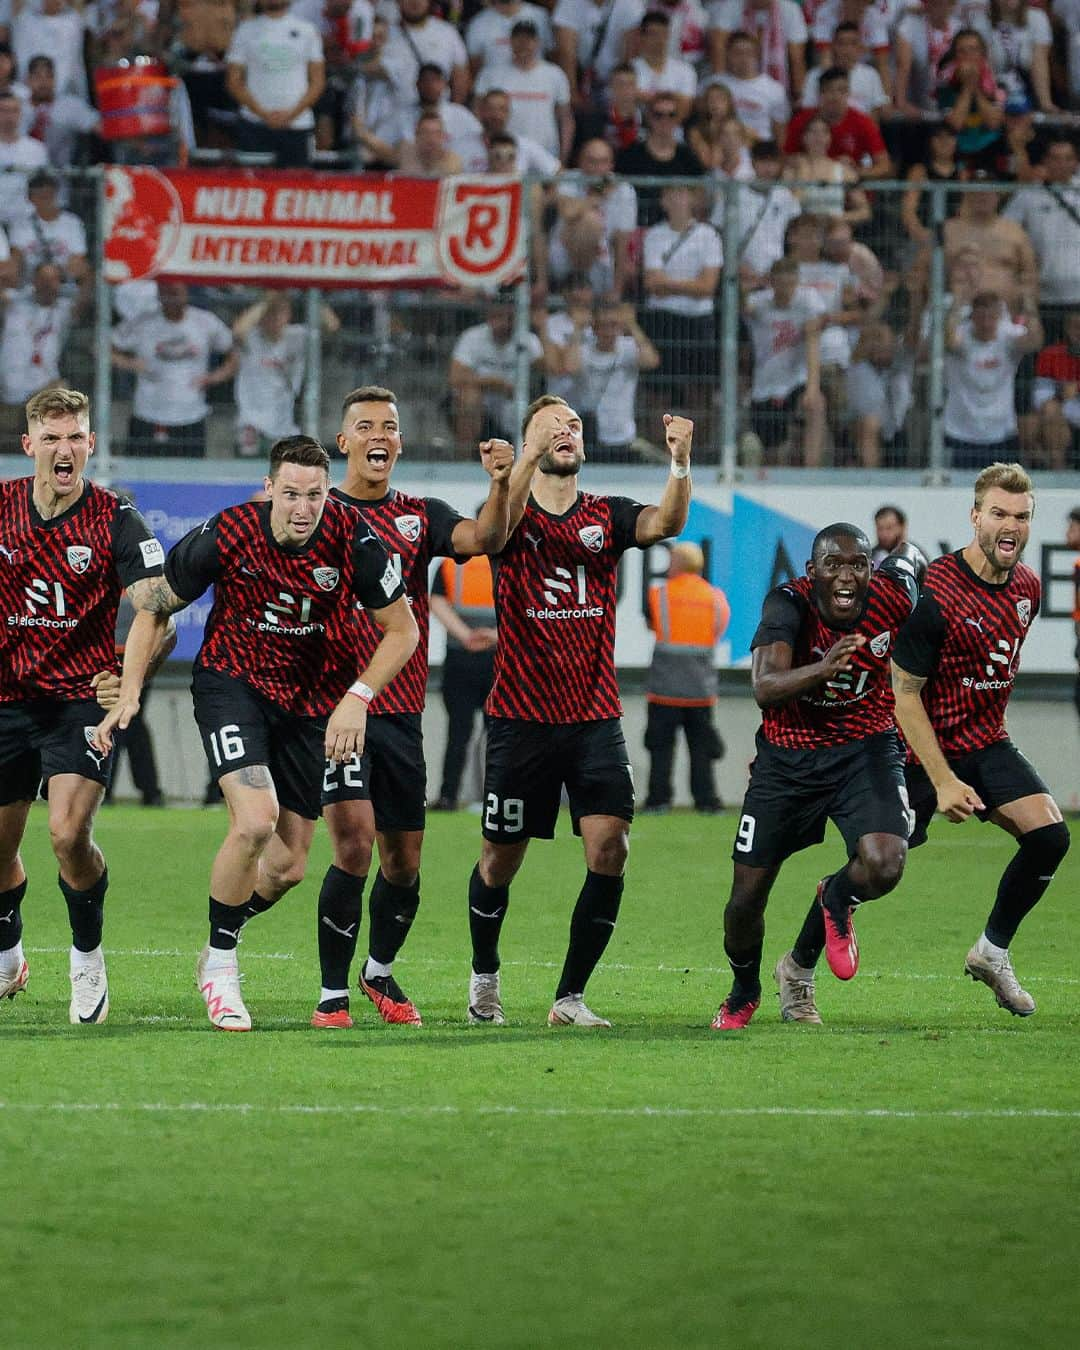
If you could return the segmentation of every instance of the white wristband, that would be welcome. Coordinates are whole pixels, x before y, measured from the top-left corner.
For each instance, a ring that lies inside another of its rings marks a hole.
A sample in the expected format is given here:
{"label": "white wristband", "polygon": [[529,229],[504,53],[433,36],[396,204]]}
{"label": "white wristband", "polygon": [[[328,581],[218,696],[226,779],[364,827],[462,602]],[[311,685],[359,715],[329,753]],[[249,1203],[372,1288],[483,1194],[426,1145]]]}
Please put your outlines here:
{"label": "white wristband", "polygon": [[370,704],[375,698],[375,692],[364,682],[357,680],[348,688],[347,693],[352,695],[360,699],[366,704]]}
{"label": "white wristband", "polygon": [[680,465],[673,460],[670,469],[671,476],[680,480],[689,477],[691,470],[690,464]]}

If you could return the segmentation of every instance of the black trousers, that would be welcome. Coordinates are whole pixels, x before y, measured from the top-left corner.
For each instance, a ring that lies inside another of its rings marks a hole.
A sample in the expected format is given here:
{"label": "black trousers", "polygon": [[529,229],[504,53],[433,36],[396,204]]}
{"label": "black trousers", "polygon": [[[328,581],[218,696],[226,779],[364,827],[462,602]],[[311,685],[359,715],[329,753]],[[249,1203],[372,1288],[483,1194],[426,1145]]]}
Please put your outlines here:
{"label": "black trousers", "polygon": [[690,785],[695,807],[700,810],[714,809],[719,801],[713,771],[713,761],[723,755],[722,743],[712,720],[713,707],[684,707],[664,705],[649,702],[645,744],[650,756],[650,768],[646,806],[667,806],[672,800],[672,776],[677,734],[680,728],[684,729],[690,760]]}
{"label": "black trousers", "polygon": [[485,652],[473,653],[451,649],[446,654],[442,679],[442,696],[448,719],[447,738],[443,764],[440,797],[451,802],[457,802],[477,713],[481,712],[493,680],[493,655]]}

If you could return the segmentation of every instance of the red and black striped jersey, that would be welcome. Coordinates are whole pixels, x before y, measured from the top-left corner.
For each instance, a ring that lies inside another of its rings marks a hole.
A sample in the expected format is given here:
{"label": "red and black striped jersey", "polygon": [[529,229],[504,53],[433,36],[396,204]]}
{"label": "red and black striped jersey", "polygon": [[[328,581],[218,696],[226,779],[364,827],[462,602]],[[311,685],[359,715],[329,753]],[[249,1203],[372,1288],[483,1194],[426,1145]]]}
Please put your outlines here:
{"label": "red and black striped jersey", "polygon": [[617,565],[622,553],[634,545],[637,520],[644,505],[630,499],[581,493],[565,514],[551,515],[530,498],[522,519],[500,556],[492,560],[498,632],[494,684],[485,708],[490,715],[553,724],[565,724],[606,719],[622,715],[614,659]]}
{"label": "red and black striped jersey", "polygon": [[752,649],[780,641],[792,647],[792,669],[816,663],[847,633],[861,633],[867,642],[853,653],[849,668],[785,703],[763,710],[762,731],[769,743],[786,748],[809,749],[841,745],[895,729],[894,704],[890,679],[890,654],[898,631],[911,614],[919,595],[912,565],[906,559],[888,557],[871,576],[861,616],[851,624],[836,628],[826,623],[814,601],[812,581],[806,575],[780,585],[765,598],[761,622],[750,645]]}
{"label": "red and black striped jersey", "polygon": [[921,696],[941,749],[948,758],[969,753],[1006,738],[1005,712],[1020,663],[1020,650],[1041,604],[1041,584],[1037,574],[1023,563],[1016,564],[1003,584],[992,584],[976,576],[959,551],[937,559],[928,569],[920,603],[898,637],[894,660],[903,671],[927,679]]}
{"label": "red and black striped jersey", "polygon": [[362,668],[357,658],[355,604],[381,609],[405,593],[393,562],[359,515],[340,503],[328,499],[317,529],[301,547],[277,543],[270,527],[270,503],[245,503],[222,511],[178,541],[167,557],[165,576],[177,596],[192,602],[213,584],[214,599],[195,664],[245,682],[276,705],[301,716],[322,716],[332,711]]}
{"label": "red and black striped jersey", "polygon": [[0,648],[0,703],[39,699],[89,700],[95,696],[89,681],[100,671],[116,669],[114,637],[121,592],[137,580],[162,575],[165,553],[130,500],[86,481],[78,502],[59,516],[43,520],[34,503],[32,477],[0,482],[0,603],[4,616]]}
{"label": "red and black striped jersey", "polygon": [[[429,564],[434,557],[455,556],[451,540],[454,528],[464,518],[443,500],[409,495],[392,489],[378,501],[359,500],[335,488],[330,495],[360,512],[367,525],[385,547],[403,583],[419,633],[418,646],[407,664],[371,704],[370,714],[419,713],[424,709],[428,674],[429,610]],[[363,608],[357,611],[360,667],[366,666],[381,638],[381,631]]]}

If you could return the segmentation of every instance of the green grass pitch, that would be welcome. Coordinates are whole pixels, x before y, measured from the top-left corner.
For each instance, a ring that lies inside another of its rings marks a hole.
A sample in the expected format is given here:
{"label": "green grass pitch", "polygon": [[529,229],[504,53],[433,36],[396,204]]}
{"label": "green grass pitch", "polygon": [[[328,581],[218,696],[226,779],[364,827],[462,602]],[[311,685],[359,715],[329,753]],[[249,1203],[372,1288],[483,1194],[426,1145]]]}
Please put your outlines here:
{"label": "green grass pitch", "polygon": [[383,1027],[361,995],[353,1032],[314,1032],[307,1024],[317,991],[313,906],[328,848],[319,830],[308,880],[273,913],[250,924],[240,954],[255,1034],[230,1036],[211,1030],[192,982],[193,955],[204,940],[208,865],[224,829],[224,812],[110,808],[98,823],[112,874],[106,933],[113,1012],[101,1029],[67,1026],[67,928],[40,808],[29,822],[25,942],[32,971],[28,992],[0,1008],[0,1342],[13,1347],[622,1347],[1062,1347],[1075,1343],[1080,1302],[1080,1096],[1077,938],[1078,848],[1013,946],[1017,969],[1040,1004],[1034,1019],[1012,1019],[960,973],[1008,854],[1009,841],[992,827],[939,825],[895,894],[859,912],[863,970],[848,987],[820,973],[821,1029],[780,1024],[770,976],[822,874],[839,858],[837,839],[794,860],[779,880],[768,915],[765,1001],[747,1033],[719,1037],[707,1025],[728,985],[720,937],[734,819],[674,815],[636,823],[621,921],[588,999],[617,1024],[611,1032],[550,1031],[544,1024],[583,867],[576,840],[535,844],[514,891],[502,947],[507,1029],[466,1027],[466,880],[478,849],[476,816],[432,817],[426,846],[421,913],[396,972],[425,1015],[424,1029]]}

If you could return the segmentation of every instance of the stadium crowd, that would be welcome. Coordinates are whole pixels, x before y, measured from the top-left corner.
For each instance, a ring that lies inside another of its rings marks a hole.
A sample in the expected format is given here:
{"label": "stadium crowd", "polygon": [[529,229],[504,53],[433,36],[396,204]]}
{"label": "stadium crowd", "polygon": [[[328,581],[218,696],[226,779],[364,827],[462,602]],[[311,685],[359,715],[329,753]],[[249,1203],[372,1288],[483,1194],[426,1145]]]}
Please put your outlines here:
{"label": "stadium crowd", "polygon": [[[229,161],[436,176],[463,173],[536,174],[532,227],[533,391],[568,393],[596,424],[600,452],[615,462],[650,454],[634,417],[677,405],[695,418],[704,447],[715,445],[719,403],[719,287],[724,265],[737,267],[742,296],[740,453],[745,463],[918,465],[924,446],[933,183],[1015,182],[1013,193],[950,191],[945,201],[947,436],[951,463],[960,469],[1017,452],[1034,468],[1080,467],[1080,178],[1073,130],[1080,107],[1080,46],[1074,0],[1054,0],[1049,9],[1010,0],[873,0],[551,0],[463,0],[259,0],[108,0],[79,7],[67,0],[15,0],[0,9],[0,166],[29,174],[27,201],[12,193],[1,212],[0,266],[8,292],[3,333],[4,403],[11,409],[61,376],[69,335],[92,297],[86,238],[57,173],[83,162],[169,163]],[[139,375],[127,453],[204,454],[209,387],[236,379],[235,398],[260,407],[271,370],[279,408],[303,381],[302,337],[286,306],[250,321],[253,295],[207,297],[218,318],[144,287],[118,299],[117,365]],[[442,330],[407,307],[399,326],[449,364],[446,433],[458,446],[510,430],[520,340],[506,311],[464,291],[445,298]],[[166,351],[180,406],[145,410],[154,352]],[[261,428],[241,415],[233,449],[254,454]],[[194,354],[179,370],[169,352],[179,343]],[[884,179],[908,182],[904,193],[874,187]],[[737,239],[738,259],[724,258],[724,240]]]}

